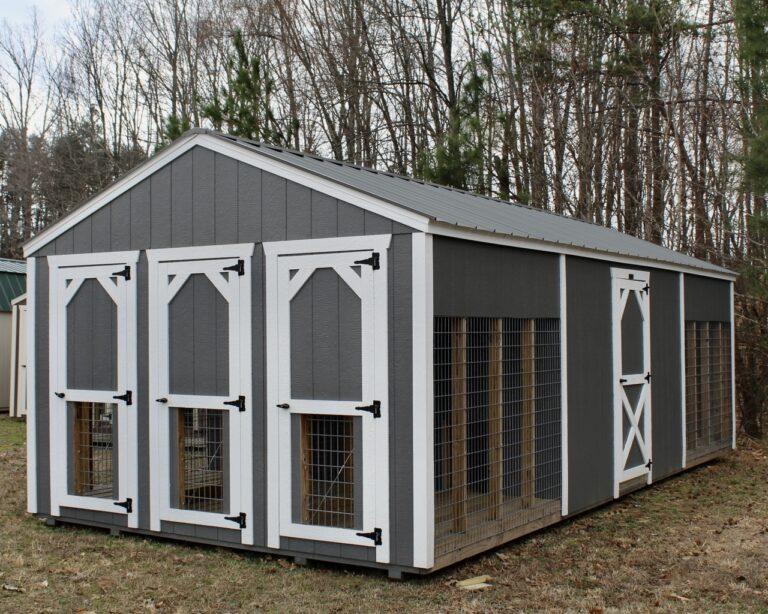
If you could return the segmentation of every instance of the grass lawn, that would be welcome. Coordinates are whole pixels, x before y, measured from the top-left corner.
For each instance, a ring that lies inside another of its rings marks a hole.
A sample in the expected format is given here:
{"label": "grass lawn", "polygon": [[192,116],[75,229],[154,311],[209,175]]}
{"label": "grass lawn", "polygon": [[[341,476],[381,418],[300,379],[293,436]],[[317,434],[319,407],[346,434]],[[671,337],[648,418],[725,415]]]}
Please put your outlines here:
{"label": "grass lawn", "polygon": [[[429,577],[391,583],[382,573],[331,565],[296,568],[287,560],[137,537],[112,538],[104,531],[70,527],[50,528],[25,513],[24,423],[0,418],[0,612],[250,612],[255,610],[344,612],[349,611],[566,611],[598,613],[611,611],[768,612],[768,448],[749,443],[728,458],[664,482],[622,500]],[[454,581],[482,574],[493,576],[492,587],[481,591],[464,591],[453,586]]]}

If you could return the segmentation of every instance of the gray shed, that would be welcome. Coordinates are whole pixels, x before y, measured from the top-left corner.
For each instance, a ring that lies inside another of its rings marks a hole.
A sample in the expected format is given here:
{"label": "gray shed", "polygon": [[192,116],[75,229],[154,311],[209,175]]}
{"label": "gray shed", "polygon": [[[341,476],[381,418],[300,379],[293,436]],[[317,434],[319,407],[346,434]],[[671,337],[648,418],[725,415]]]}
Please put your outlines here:
{"label": "gray shed", "polygon": [[410,179],[195,129],[28,242],[29,511],[44,519],[285,555],[388,569],[391,576],[434,571],[725,453],[734,445],[733,272],[599,226]]}

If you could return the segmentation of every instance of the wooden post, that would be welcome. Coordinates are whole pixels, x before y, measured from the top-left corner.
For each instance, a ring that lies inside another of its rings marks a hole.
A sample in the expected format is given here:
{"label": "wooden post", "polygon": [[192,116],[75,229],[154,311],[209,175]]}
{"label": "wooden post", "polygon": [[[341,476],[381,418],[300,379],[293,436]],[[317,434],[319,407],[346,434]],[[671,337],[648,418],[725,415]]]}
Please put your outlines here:
{"label": "wooden post", "polygon": [[90,429],[84,429],[83,424],[89,416],[90,409],[86,403],[77,402],[72,405],[74,416],[73,441],[74,445],[74,493],[77,495],[84,495],[85,477],[86,472],[92,473],[92,448],[90,439]]}
{"label": "wooden post", "polygon": [[451,454],[452,462],[452,476],[453,528],[454,532],[466,532],[467,472],[467,444],[466,440],[467,432],[467,411],[466,399],[467,387],[466,342],[467,322],[466,318],[455,318],[453,322],[452,345],[452,408],[451,417],[452,427],[451,432],[452,450]]}
{"label": "wooden post", "polygon": [[700,386],[701,401],[699,405],[699,430],[700,428],[699,438],[703,440],[704,446],[708,446],[711,442],[711,422],[710,418],[711,406],[711,400],[710,389],[711,385],[710,362],[710,354],[711,330],[708,321],[702,324],[702,330],[700,334],[701,343],[700,372],[700,378],[699,382]]}
{"label": "wooden post", "polygon": [[535,320],[523,320],[521,339],[522,375],[522,403],[523,407],[522,424],[522,508],[528,508],[532,506],[535,495]]}
{"label": "wooden post", "polygon": [[696,340],[696,327],[694,322],[686,322],[685,326],[686,332],[685,346],[686,376],[686,434],[687,450],[693,450],[697,447],[699,404],[699,399],[697,381],[698,374],[697,372],[696,349],[697,345]]}
{"label": "wooden post", "polygon": [[[177,457],[178,467],[177,471],[178,489],[178,505],[180,509],[185,509],[186,503],[186,439],[184,413],[185,409],[179,408],[176,411],[177,445]],[[188,411],[194,412],[193,409]]]}
{"label": "wooden post", "polygon": [[491,519],[498,519],[502,517],[501,509],[503,498],[503,456],[502,452],[503,408],[503,319],[497,318],[492,321],[489,352],[489,399],[488,420],[489,442],[489,506]]}
{"label": "wooden post", "polygon": [[312,500],[311,485],[311,477],[310,473],[311,469],[312,439],[311,425],[312,415],[302,415],[300,419],[301,431],[301,470],[300,501],[302,522],[308,524],[312,522],[310,511],[310,501]]}

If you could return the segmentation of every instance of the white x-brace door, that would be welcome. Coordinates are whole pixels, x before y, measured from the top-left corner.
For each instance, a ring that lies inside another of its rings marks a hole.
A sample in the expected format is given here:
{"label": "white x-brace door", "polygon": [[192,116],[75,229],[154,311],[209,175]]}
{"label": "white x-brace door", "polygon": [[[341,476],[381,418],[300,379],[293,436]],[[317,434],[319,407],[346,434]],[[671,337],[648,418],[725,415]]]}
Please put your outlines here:
{"label": "white x-brace door", "polygon": [[651,484],[652,472],[651,354],[650,349],[650,295],[649,274],[644,271],[635,271],[613,268],[612,273],[614,393],[614,496],[619,497],[621,484],[643,476],[647,476],[647,483]]}
{"label": "white x-brace door", "polygon": [[[138,527],[136,380],[136,295],[138,252],[113,252],[49,257],[49,310],[50,344],[49,348],[51,487],[51,515],[59,516],[61,507],[66,507],[127,515],[127,526]],[[78,405],[85,410],[87,426],[74,442]],[[87,483],[87,487],[77,486],[79,479]],[[83,445],[83,437],[88,438],[88,445]]]}
{"label": "white x-brace door", "polygon": [[[268,455],[268,485],[270,497],[269,546],[280,547],[280,537],[300,538],[376,548],[376,561],[389,562],[389,439],[388,422],[387,251],[390,235],[381,236],[293,241],[265,244],[267,271],[267,341],[269,450]],[[331,352],[333,367],[310,361],[306,354]],[[346,384],[325,386],[322,380],[326,368]],[[331,313],[332,324],[327,331],[319,324],[320,312]],[[345,327],[351,331],[353,352],[342,339]],[[318,424],[319,433],[310,430],[309,424]],[[338,521],[346,513],[348,522]],[[315,320],[311,331],[306,325]]]}
{"label": "white x-brace door", "polygon": [[253,544],[252,483],[252,425],[253,398],[251,387],[251,260],[254,244],[175,248],[148,251],[150,287],[149,300],[150,348],[150,464],[152,505],[151,529],[161,531],[161,521],[167,521],[230,529],[240,528],[242,544]]}

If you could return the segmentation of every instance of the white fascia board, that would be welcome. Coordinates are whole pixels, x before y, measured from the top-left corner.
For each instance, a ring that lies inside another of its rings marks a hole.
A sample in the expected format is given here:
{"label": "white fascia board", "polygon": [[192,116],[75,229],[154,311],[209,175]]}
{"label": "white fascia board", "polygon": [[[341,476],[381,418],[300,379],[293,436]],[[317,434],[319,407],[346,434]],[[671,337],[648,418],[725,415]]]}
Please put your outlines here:
{"label": "white fascia board", "polygon": [[24,247],[25,257],[37,251],[142,181],[191,149],[198,146],[222,154],[259,169],[292,181],[418,230],[426,230],[429,218],[388,202],[363,193],[355,189],[276,160],[251,147],[241,145],[218,136],[197,133],[181,138],[129,173],[95,197],[30,240]]}
{"label": "white fascia board", "polygon": [[595,250],[590,248],[545,241],[538,239],[517,237],[476,229],[471,229],[442,222],[430,221],[428,231],[432,234],[473,241],[514,247],[518,248],[592,259],[648,268],[655,268],[680,272],[730,281],[734,280],[739,276],[734,273],[719,272],[652,259]]}

